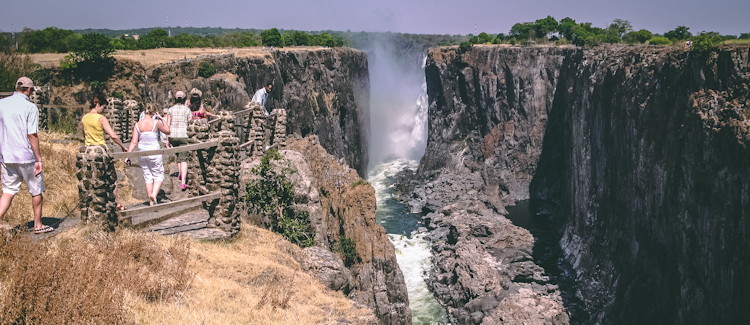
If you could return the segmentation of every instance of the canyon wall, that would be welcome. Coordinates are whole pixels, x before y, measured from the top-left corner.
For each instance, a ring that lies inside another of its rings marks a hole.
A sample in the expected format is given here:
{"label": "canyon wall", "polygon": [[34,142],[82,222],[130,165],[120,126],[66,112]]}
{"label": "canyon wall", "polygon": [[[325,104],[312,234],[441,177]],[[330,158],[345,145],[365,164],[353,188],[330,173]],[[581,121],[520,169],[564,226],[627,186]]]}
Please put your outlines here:
{"label": "canyon wall", "polygon": [[532,185],[534,196],[558,202],[554,217],[563,230],[561,245],[577,273],[580,295],[594,321],[601,323],[748,323],[750,316],[741,310],[750,300],[750,274],[750,151],[746,145],[750,137],[749,85],[750,79],[749,51],[747,47],[729,48],[710,53],[690,52],[674,48],[615,47],[587,50],[568,58],[561,74],[538,172]]}
{"label": "canyon wall", "polygon": [[[740,307],[749,301],[748,284],[749,238],[750,155],[746,145],[748,138],[749,48],[735,47],[704,53],[674,47],[610,46],[591,48],[517,48],[476,45],[462,54],[458,48],[438,48],[431,51],[426,69],[430,107],[428,146],[418,172],[423,181],[412,194],[412,204],[433,212],[426,216],[434,241],[436,272],[433,288],[455,318],[463,322],[478,307],[456,303],[458,297],[479,297],[472,284],[513,273],[513,264],[496,257],[518,251],[538,265],[551,266],[540,259],[541,238],[536,231],[528,244],[521,244],[525,235],[500,216],[513,201],[532,198],[536,205],[533,228],[551,227],[565,258],[559,263],[570,263],[577,288],[550,300],[562,303],[571,319],[548,317],[543,322],[642,323],[743,323],[749,320]],[[550,287],[563,280],[541,270],[543,276],[511,277],[512,283],[529,282]],[[461,241],[475,245],[499,262],[488,269],[486,256],[462,256]],[[518,233],[520,237],[504,235],[505,242],[486,240],[502,233]],[[484,318],[496,314],[491,308],[484,308]],[[470,277],[461,275],[467,270],[481,270]],[[508,295],[495,296],[501,306]],[[472,322],[492,323],[477,316]],[[544,276],[552,276],[545,285]]]}
{"label": "canyon wall", "polygon": [[412,210],[433,211],[425,216],[425,223],[430,232],[433,247],[435,270],[431,284],[439,300],[446,305],[453,323],[466,324],[530,323],[565,324],[570,321],[563,296],[553,278],[534,258],[535,238],[528,230],[514,225],[502,215],[507,214],[505,207],[529,196],[528,189],[540,154],[548,113],[553,105],[551,96],[558,82],[560,67],[571,49],[555,48],[511,48],[492,46],[477,46],[463,53],[455,48],[438,48],[430,50],[425,69],[429,99],[428,144],[418,172],[424,183],[413,190]]}
{"label": "canyon wall", "polygon": [[[115,54],[118,62],[112,77],[98,86],[108,95],[116,94],[145,103],[155,103],[164,107],[172,106],[169,96],[179,90],[188,91],[194,87],[202,90],[204,101],[213,110],[241,110],[249,102],[255,91],[270,81],[275,85],[266,105],[269,110],[277,107],[287,109],[289,133],[304,136],[314,134],[319,137],[321,145],[334,156],[341,158],[363,176],[366,170],[368,159],[369,107],[369,79],[367,57],[364,52],[347,48],[286,48],[275,50],[255,48],[229,50],[208,55],[195,55],[192,50],[173,49],[163,50],[131,51],[144,54]],[[48,102],[55,104],[87,104],[94,87],[88,84],[71,82],[58,72],[53,72],[53,82],[48,82]],[[215,73],[207,77],[201,72],[201,65],[215,69]]]}

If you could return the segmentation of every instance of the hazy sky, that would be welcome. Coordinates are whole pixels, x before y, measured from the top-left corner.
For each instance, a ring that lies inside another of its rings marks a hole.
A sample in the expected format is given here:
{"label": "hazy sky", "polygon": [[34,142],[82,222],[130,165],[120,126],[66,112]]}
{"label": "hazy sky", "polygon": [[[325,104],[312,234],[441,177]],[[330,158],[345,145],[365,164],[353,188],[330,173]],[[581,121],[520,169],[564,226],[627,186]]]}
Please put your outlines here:
{"label": "hazy sky", "polygon": [[694,34],[704,30],[729,34],[750,33],[750,0],[523,0],[517,1],[493,0],[391,0],[369,1],[343,0],[214,0],[210,1],[184,0],[180,1],[164,0],[36,0],[29,2],[3,0],[0,12],[0,31],[19,31],[24,27],[39,29],[52,26],[68,29],[101,28],[121,29],[162,26],[176,26],[240,28],[267,28],[276,27],[285,29],[318,30],[386,31],[416,33],[465,34],[484,31],[493,34],[508,31],[513,23],[530,21],[550,15],[558,19],[568,16],[578,21],[587,21],[603,28],[616,18],[628,19],[636,29],[644,28],[661,34],[679,25],[687,25]]}

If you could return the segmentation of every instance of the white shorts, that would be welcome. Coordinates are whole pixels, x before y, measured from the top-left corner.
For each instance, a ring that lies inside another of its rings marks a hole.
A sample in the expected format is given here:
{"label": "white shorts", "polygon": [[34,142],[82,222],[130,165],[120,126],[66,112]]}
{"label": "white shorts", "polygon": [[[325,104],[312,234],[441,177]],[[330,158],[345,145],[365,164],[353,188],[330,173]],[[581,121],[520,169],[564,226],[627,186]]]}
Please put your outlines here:
{"label": "white shorts", "polygon": [[164,181],[164,173],[163,160],[162,155],[154,155],[152,156],[145,156],[139,157],[139,163],[142,169],[143,174],[144,178],[146,184],[154,183],[154,181]]}
{"label": "white shorts", "polygon": [[40,173],[38,176],[34,175],[34,167],[35,163],[30,163],[22,164],[0,163],[1,167],[3,193],[15,195],[20,191],[21,181],[25,181],[31,196],[37,196],[42,194],[46,189],[43,178],[43,174]]}

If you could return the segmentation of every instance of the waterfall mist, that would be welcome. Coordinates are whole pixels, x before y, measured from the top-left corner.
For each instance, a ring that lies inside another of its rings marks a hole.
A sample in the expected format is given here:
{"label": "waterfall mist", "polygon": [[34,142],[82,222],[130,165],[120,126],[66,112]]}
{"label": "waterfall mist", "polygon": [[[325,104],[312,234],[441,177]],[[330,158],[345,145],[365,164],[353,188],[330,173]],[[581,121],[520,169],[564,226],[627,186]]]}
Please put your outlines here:
{"label": "waterfall mist", "polygon": [[395,39],[386,34],[373,40],[365,46],[368,56],[370,79],[370,160],[368,166],[375,167],[384,162],[399,158],[419,160],[423,154],[426,143],[427,103],[426,86],[424,76],[424,66],[425,54],[421,49],[405,48]]}

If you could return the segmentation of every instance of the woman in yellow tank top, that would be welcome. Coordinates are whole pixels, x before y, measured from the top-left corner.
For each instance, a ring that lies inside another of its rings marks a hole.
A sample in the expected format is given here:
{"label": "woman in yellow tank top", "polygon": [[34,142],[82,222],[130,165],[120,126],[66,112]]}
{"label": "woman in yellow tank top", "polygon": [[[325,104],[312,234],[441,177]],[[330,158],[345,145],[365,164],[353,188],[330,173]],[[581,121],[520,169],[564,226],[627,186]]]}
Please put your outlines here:
{"label": "woman in yellow tank top", "polygon": [[103,97],[99,95],[95,95],[91,101],[91,110],[83,116],[82,120],[85,143],[86,146],[90,146],[97,145],[104,146],[106,145],[104,133],[109,135],[111,140],[121,147],[123,152],[127,152],[127,149],[111,127],[106,117],[101,114],[105,107],[101,105],[104,101]]}

